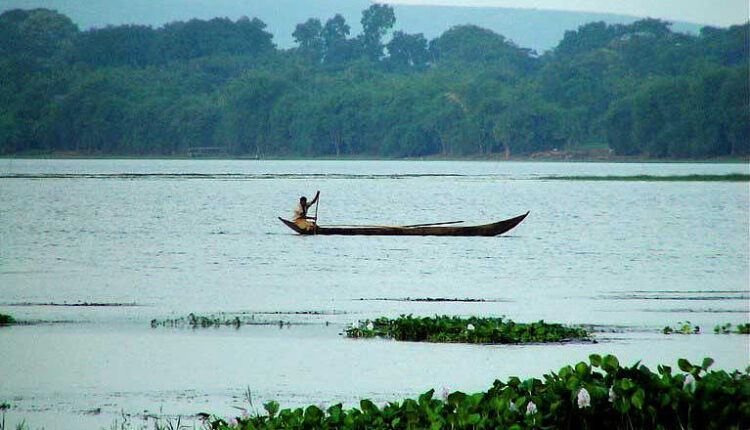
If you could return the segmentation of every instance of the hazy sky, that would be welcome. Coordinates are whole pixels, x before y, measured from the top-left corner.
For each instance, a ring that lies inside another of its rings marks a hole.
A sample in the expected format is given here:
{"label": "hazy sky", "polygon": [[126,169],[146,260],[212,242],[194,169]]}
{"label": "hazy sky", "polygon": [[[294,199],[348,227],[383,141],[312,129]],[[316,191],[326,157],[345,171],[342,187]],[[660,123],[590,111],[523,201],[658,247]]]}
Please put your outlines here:
{"label": "hazy sky", "polygon": [[726,26],[745,23],[749,18],[748,0],[387,0],[388,3],[475,6],[492,6],[516,8],[527,8],[581,11],[611,13],[658,18],[668,20],[675,20],[720,26]]}

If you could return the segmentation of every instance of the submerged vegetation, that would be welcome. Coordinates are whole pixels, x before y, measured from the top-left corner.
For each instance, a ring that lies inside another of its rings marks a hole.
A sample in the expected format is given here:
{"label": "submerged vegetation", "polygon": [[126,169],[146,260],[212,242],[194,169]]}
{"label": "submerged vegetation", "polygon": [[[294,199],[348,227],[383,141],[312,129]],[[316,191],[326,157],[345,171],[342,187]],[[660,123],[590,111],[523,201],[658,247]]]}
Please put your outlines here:
{"label": "submerged vegetation", "polygon": [[5,314],[0,313],[0,326],[5,325],[15,324],[17,322],[16,321],[12,316]]}
{"label": "submerged vegetation", "polygon": [[230,327],[239,328],[244,325],[277,325],[281,327],[285,325],[291,325],[291,323],[281,320],[267,320],[255,319],[254,313],[248,317],[239,318],[239,316],[229,317],[224,315],[214,316],[216,315],[208,316],[197,315],[190,313],[187,317],[183,317],[167,319],[153,319],[150,324],[152,328],[162,327],[193,328],[207,328]]}
{"label": "submerged vegetation", "polygon": [[502,344],[552,342],[560,342],[572,340],[587,340],[591,334],[586,330],[578,327],[567,327],[560,324],[548,323],[542,321],[531,323],[517,323],[509,319],[499,318],[482,318],[474,317],[466,318],[443,316],[416,318],[411,315],[403,315],[396,319],[383,317],[370,321],[360,321],[345,331],[346,336],[352,338],[365,338],[382,337],[403,341]]}
{"label": "submerged vegetation", "polygon": [[293,409],[280,409],[280,405],[273,401],[264,404],[266,414],[225,419],[214,419],[208,424],[213,430],[236,429],[343,429],[510,429],[514,430],[537,429],[679,429],[740,430],[750,427],[750,375],[746,372],[708,371],[714,360],[707,358],[699,366],[682,359],[677,362],[681,372],[673,373],[670,366],[660,365],[655,373],[639,362],[629,367],[621,366],[615,356],[590,355],[588,363],[580,362],[537,378],[522,380],[514,376],[504,381],[496,380],[488,391],[472,394],[445,391],[438,399],[433,389],[416,398],[379,405],[367,399],[360,400],[359,408],[344,409],[340,403],[326,409],[316,406]]}
{"label": "submerged vegetation", "polygon": [[69,17],[49,9],[7,10],[0,15],[0,154],[87,154],[168,155],[213,154],[239,156],[398,157],[451,156],[504,157],[549,153],[589,157],[609,154],[650,158],[743,157],[750,153],[750,118],[748,72],[748,23],[727,28],[703,27],[698,35],[673,32],[668,22],[647,18],[628,24],[589,23],[566,33],[555,49],[540,54],[516,44],[504,36],[474,25],[458,25],[430,41],[423,35],[394,30],[398,19],[390,5],[374,4],[362,12],[361,27],[348,24],[342,15],[300,22],[292,34],[297,45],[290,49],[277,49],[265,23],[256,18],[193,20],[154,27],[141,25],[110,26],[82,31]]}

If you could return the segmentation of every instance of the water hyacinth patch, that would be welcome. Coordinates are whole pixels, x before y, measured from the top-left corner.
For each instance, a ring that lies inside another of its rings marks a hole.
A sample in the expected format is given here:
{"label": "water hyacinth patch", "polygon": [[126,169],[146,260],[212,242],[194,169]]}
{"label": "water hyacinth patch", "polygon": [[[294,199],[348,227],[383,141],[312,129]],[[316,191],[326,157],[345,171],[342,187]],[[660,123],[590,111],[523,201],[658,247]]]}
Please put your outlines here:
{"label": "water hyacinth patch", "polygon": [[693,325],[689,320],[684,322],[678,322],[675,327],[669,326],[665,326],[662,330],[662,334],[699,334],[701,330],[699,325]]}
{"label": "water hyacinth patch", "polygon": [[729,334],[733,333],[738,334],[750,334],[750,323],[740,324],[736,327],[735,331],[732,331],[732,323],[727,323],[722,325],[716,325],[714,328],[714,333],[719,334]]}
{"label": "water hyacinth patch", "polygon": [[[750,373],[744,372],[708,371],[713,360],[706,358],[700,366],[683,359],[677,361],[681,371],[673,374],[671,367],[661,365],[655,373],[639,362],[629,367],[620,366],[617,357],[590,355],[588,363],[581,362],[537,378],[522,380],[513,376],[505,381],[497,381],[485,392],[470,394],[454,391],[441,400],[434,397],[434,389],[414,398],[379,406],[368,400],[361,400],[358,408],[344,409],[340,403],[325,409],[315,406],[293,409],[280,409],[276,401],[264,404],[268,414],[237,418],[237,429],[340,429],[344,430],[367,429],[509,429],[517,430],[538,429],[671,429],[742,430],[750,428]],[[230,420],[215,419],[207,425],[216,430],[230,428]],[[694,388],[685,390],[686,385]]]}
{"label": "water hyacinth patch", "polygon": [[17,322],[16,321],[12,316],[5,314],[0,313],[0,326],[5,325],[9,325],[14,324]]}
{"label": "water hyacinth patch", "polygon": [[361,321],[345,331],[346,336],[352,338],[364,338],[381,337],[403,341],[413,341],[461,343],[508,344],[523,343],[562,342],[574,340],[590,340],[590,334],[586,329],[541,321],[533,323],[517,323],[509,319],[499,318],[464,318],[447,316],[417,317],[403,315],[396,319],[383,317],[373,320]]}

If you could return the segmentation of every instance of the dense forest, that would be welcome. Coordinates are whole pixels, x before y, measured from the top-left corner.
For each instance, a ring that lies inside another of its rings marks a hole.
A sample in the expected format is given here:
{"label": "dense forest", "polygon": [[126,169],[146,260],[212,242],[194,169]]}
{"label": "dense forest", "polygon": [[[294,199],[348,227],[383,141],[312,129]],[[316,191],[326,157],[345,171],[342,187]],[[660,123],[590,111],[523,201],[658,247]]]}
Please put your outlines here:
{"label": "dense forest", "polygon": [[314,18],[298,24],[293,34],[297,47],[278,50],[264,23],[257,19],[213,19],[171,23],[161,27],[126,25],[80,31],[68,17],[47,9],[13,10],[0,14],[0,153],[8,155],[41,153],[183,155],[196,148],[217,147],[236,156],[525,156],[538,153],[604,151],[626,156],[692,158],[750,155],[750,116],[748,78],[749,24],[722,29],[705,26],[697,36],[672,32],[668,22],[648,18],[629,25],[594,22],[568,32],[555,48],[541,55],[518,46],[501,35],[473,25],[455,26],[431,41],[420,35],[391,30],[396,20],[392,7],[375,3],[361,14],[361,31],[355,35],[341,14],[324,21]]}

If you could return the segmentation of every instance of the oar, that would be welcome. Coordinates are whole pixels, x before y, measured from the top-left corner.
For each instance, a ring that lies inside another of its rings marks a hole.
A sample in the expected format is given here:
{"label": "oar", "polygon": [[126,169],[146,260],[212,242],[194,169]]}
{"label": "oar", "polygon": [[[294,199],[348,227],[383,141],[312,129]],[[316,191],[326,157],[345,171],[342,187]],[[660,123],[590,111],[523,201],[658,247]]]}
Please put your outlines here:
{"label": "oar", "polygon": [[318,206],[319,208],[320,197],[318,193],[318,198],[316,202],[315,215],[315,227],[313,230],[313,234],[316,234],[317,232],[318,220]]}

